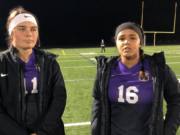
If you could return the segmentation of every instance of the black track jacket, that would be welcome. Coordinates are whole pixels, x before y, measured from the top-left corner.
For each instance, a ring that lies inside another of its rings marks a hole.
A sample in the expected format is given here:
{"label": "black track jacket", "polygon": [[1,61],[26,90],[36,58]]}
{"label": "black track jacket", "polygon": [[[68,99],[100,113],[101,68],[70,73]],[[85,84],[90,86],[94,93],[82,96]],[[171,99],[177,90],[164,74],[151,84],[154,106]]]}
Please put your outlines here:
{"label": "black track jacket", "polygon": [[[7,50],[0,55],[0,75],[1,73],[0,80],[0,135],[30,135],[29,130],[25,127],[26,121],[25,123],[26,97],[24,87],[24,79],[23,72],[18,61],[17,49],[13,47]],[[61,119],[61,117],[64,111],[66,102],[66,91],[63,78],[58,64],[56,60],[57,56],[51,53],[33,48],[36,55],[40,69],[38,96],[39,96],[38,107],[37,109],[40,113],[41,120],[41,124],[39,130],[34,132],[38,135],[64,135],[64,125]]]}
{"label": "black track jacket", "polygon": [[[149,62],[153,82],[154,96],[153,103],[151,115],[151,120],[149,126],[149,135],[175,135],[179,126],[180,122],[180,85],[174,73],[171,68],[167,65],[165,63],[164,53],[163,52],[159,53],[155,53],[153,56],[145,55],[145,57]],[[115,60],[117,60],[117,57],[110,57],[109,59],[103,56],[96,57],[98,63],[96,76],[93,91],[93,96],[94,98],[92,107],[91,126],[91,131],[92,135],[110,135],[110,109],[110,104],[108,98],[108,90],[109,78],[111,70],[112,65]],[[163,96],[167,103],[167,112],[164,121],[163,116]]]}

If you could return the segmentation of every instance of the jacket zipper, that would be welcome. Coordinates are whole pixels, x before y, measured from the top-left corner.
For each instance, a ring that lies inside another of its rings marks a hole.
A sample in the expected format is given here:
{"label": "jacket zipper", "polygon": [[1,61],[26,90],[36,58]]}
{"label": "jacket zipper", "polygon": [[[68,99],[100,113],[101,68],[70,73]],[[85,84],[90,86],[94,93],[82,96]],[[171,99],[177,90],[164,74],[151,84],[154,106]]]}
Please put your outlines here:
{"label": "jacket zipper", "polygon": [[[21,83],[21,88],[20,88],[22,96],[21,99],[22,105],[22,113],[23,125],[26,125],[25,119],[26,115],[26,97],[24,83],[25,83],[24,80],[24,72],[23,71],[21,67],[20,72],[21,78],[20,76],[21,80],[20,79]],[[24,98],[23,100],[22,98],[23,96]]]}
{"label": "jacket zipper", "polygon": [[[19,105],[21,106],[20,109],[22,109],[21,103],[22,105],[21,98],[22,96],[20,83],[21,83],[20,73],[19,68],[19,63],[17,59],[17,65],[18,73],[17,71],[18,75],[18,82],[19,96]],[[24,123],[23,120],[23,116],[22,111],[20,111],[21,113],[21,118],[23,123]]]}
{"label": "jacket zipper", "polygon": [[44,66],[43,65],[44,61],[43,57],[38,58],[41,60],[38,61],[40,66],[39,81],[39,92],[38,90],[39,98],[39,107],[40,121],[42,121],[43,107],[43,102],[42,104],[43,100],[42,102],[43,98],[43,76]]}
{"label": "jacket zipper", "polygon": [[[158,120],[160,116],[159,116],[159,112],[160,112],[161,108],[162,105],[160,105],[160,102],[161,102],[161,90],[163,89],[163,84],[164,82],[162,82],[162,86],[161,89],[157,88],[159,91],[158,91],[158,95],[157,98],[159,98],[157,99],[158,100],[156,108],[157,108],[157,110],[155,115],[156,117],[155,117],[155,123],[153,128],[154,129],[152,133],[155,133],[155,129],[156,129],[156,134],[158,130],[158,126],[157,125],[158,125]],[[158,73],[158,67],[156,66],[156,73]],[[156,86],[157,81],[155,82],[155,86]],[[165,73],[165,69],[164,69],[164,73]],[[158,78],[159,79],[159,78]],[[159,80],[158,80],[159,81]],[[159,100],[158,99],[159,99]],[[163,104],[163,103],[162,104]]]}
{"label": "jacket zipper", "polygon": [[[104,92],[103,91],[105,87],[104,85],[106,84],[102,83],[105,81],[105,67],[103,67],[102,73],[102,77],[103,81],[101,83],[102,89],[102,93],[106,93]],[[102,124],[101,128],[101,134],[104,135],[102,134],[106,131],[104,129],[106,124],[105,121],[105,120],[104,116],[106,111],[105,109],[104,115],[103,113],[101,120],[102,118],[102,123],[104,123],[104,128]],[[104,99],[104,94],[103,97],[100,98]],[[103,105],[101,109],[102,111],[103,109]],[[105,106],[105,102],[103,101],[104,102],[104,106]]]}
{"label": "jacket zipper", "polygon": [[[160,116],[159,117],[159,113],[163,104],[164,103],[160,104],[161,100],[161,92],[163,89],[164,84],[164,80],[163,79],[162,85],[160,86],[162,86],[158,94],[159,101],[157,107],[157,115],[156,113],[157,117],[155,125],[159,124],[158,123],[158,120]],[[164,69],[163,75],[165,75],[165,66]],[[158,127],[157,125],[156,128]],[[156,68],[157,70],[157,67]],[[164,77],[163,76],[163,78],[164,78]],[[163,101],[162,100],[162,102],[163,102]],[[158,130],[157,129],[157,131],[158,131]]]}

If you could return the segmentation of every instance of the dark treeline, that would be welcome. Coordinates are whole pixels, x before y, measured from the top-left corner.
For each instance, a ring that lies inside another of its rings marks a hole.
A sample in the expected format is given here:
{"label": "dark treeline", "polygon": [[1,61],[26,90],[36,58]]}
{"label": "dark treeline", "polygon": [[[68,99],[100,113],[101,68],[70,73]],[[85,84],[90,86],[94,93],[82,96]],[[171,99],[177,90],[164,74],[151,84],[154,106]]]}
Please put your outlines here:
{"label": "dark treeline", "polygon": [[[10,9],[17,6],[21,5],[27,10],[34,13],[38,18],[40,22],[40,35],[42,46],[47,47],[69,47],[88,46],[88,47],[99,44],[102,38],[107,44],[114,46],[113,40],[115,28],[120,24],[128,21],[135,22],[141,25],[142,1],[138,0],[37,0],[0,0],[0,10],[1,8],[0,17],[0,34],[1,48],[7,48],[5,39],[7,35],[6,34],[6,20]],[[169,0],[153,0],[149,1],[144,1],[144,11],[143,28],[147,31],[173,31],[174,16],[175,0],[167,1]],[[178,5],[177,8],[176,34],[156,34],[156,44],[179,44],[180,42],[178,37],[180,33],[180,15],[177,13],[180,12],[180,5]],[[153,34],[146,34],[147,40],[147,44],[153,44]]]}

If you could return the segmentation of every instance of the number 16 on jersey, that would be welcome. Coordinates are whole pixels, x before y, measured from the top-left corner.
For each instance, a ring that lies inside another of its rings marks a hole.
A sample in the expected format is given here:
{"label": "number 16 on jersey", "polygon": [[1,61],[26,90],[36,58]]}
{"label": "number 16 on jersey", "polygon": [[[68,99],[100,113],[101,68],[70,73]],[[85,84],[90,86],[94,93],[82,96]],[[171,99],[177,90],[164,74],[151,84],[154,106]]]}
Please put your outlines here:
{"label": "number 16 on jersey", "polygon": [[122,84],[119,88],[118,86],[119,91],[119,95],[118,102],[125,102],[125,100],[129,103],[132,104],[134,104],[138,102],[138,95],[136,93],[140,91],[134,86],[130,86],[124,91],[126,92],[125,95],[126,98],[124,99],[123,96],[123,91],[124,87]]}

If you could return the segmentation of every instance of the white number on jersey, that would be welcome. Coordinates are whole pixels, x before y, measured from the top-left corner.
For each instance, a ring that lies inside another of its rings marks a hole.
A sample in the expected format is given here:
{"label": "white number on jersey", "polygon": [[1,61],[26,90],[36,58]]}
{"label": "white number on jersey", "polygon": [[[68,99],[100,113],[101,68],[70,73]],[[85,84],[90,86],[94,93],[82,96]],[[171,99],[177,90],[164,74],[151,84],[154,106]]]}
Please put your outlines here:
{"label": "white number on jersey", "polygon": [[[31,90],[31,93],[38,93],[37,86],[37,78],[35,76],[31,81],[33,84],[33,90]],[[24,82],[25,94],[28,94],[28,91],[26,89],[26,81],[24,77]]]}
{"label": "white number on jersey", "polygon": [[121,85],[122,86],[118,87],[119,91],[119,95],[118,102],[125,102],[124,98],[123,97],[123,87],[125,86]]}
{"label": "white number on jersey", "polygon": [[[138,102],[138,95],[134,92],[138,92],[138,89],[134,86],[129,86],[126,90],[126,101],[131,104],[134,104]],[[119,91],[119,95],[118,102],[125,102],[125,99],[123,97],[123,90],[124,86],[122,84],[119,88],[118,86]]]}

